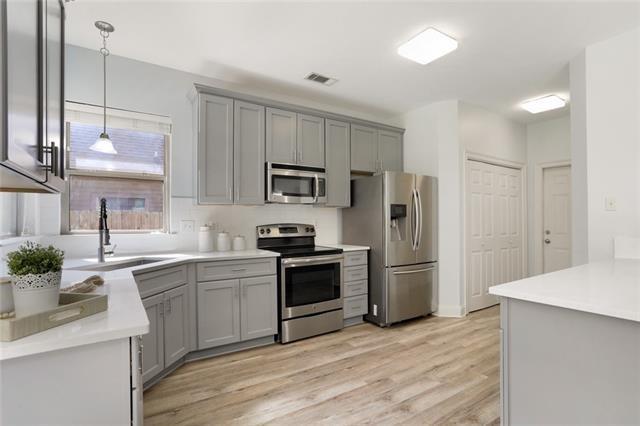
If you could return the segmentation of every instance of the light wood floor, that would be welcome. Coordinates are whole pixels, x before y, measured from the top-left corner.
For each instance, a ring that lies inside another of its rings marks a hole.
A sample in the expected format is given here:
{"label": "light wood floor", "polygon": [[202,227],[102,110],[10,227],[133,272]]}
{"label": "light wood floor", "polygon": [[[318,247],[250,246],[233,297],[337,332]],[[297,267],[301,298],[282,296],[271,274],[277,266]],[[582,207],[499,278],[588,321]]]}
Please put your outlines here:
{"label": "light wood floor", "polygon": [[188,424],[317,424],[338,425],[372,423],[377,424],[450,424],[454,423],[481,424],[499,423],[499,308],[493,307],[459,319],[431,317],[413,321],[386,329],[367,324],[350,327],[342,331],[286,345],[274,345],[187,364],[146,392],[144,396],[145,425]]}

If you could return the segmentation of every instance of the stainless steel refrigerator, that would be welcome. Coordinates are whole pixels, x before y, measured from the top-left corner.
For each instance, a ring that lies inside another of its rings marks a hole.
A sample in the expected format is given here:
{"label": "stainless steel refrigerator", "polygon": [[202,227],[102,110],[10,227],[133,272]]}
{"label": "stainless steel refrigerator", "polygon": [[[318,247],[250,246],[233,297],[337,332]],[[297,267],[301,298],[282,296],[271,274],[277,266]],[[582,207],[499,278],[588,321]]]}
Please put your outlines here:
{"label": "stainless steel refrigerator", "polygon": [[369,263],[369,290],[368,313],[364,318],[383,327],[393,323],[429,314],[437,309],[437,178],[398,172],[385,172],[375,176],[352,180],[352,207],[342,210],[343,243],[349,244],[367,245],[371,247]]}

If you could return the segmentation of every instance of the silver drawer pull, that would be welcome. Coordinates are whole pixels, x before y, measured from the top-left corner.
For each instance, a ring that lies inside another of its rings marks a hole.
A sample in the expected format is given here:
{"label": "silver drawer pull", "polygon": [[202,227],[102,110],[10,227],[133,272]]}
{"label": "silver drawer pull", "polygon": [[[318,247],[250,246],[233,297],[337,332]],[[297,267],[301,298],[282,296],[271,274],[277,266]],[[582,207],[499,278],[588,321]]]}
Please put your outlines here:
{"label": "silver drawer pull", "polygon": [[427,268],[409,271],[403,271],[395,272],[392,274],[397,275],[403,275],[412,274],[430,271],[434,269],[434,267],[429,267],[431,268]]}
{"label": "silver drawer pull", "polygon": [[247,268],[241,268],[237,269],[233,269],[230,271],[236,273],[240,272],[243,272],[247,270]]}

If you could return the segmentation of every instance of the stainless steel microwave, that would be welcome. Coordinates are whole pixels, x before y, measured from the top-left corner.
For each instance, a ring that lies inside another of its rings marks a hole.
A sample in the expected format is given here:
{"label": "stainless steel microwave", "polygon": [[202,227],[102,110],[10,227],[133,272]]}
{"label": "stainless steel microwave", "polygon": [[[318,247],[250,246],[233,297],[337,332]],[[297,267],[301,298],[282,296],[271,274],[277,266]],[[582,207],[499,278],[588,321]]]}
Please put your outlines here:
{"label": "stainless steel microwave", "polygon": [[267,163],[266,172],[266,201],[273,203],[306,204],[322,204],[326,203],[326,176],[325,169],[321,168],[309,167],[285,164]]}

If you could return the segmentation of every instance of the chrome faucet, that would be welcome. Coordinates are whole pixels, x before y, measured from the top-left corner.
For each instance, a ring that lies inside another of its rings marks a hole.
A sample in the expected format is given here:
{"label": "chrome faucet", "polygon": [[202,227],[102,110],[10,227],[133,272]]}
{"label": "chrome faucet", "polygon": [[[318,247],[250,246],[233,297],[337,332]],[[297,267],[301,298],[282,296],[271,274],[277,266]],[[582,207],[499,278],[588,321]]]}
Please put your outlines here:
{"label": "chrome faucet", "polygon": [[108,227],[107,222],[107,207],[105,198],[100,198],[100,204],[99,227],[98,226],[99,236],[98,262],[105,262],[105,255],[109,256],[114,254],[115,247],[108,249],[104,248],[107,246],[110,246],[110,236]]}

